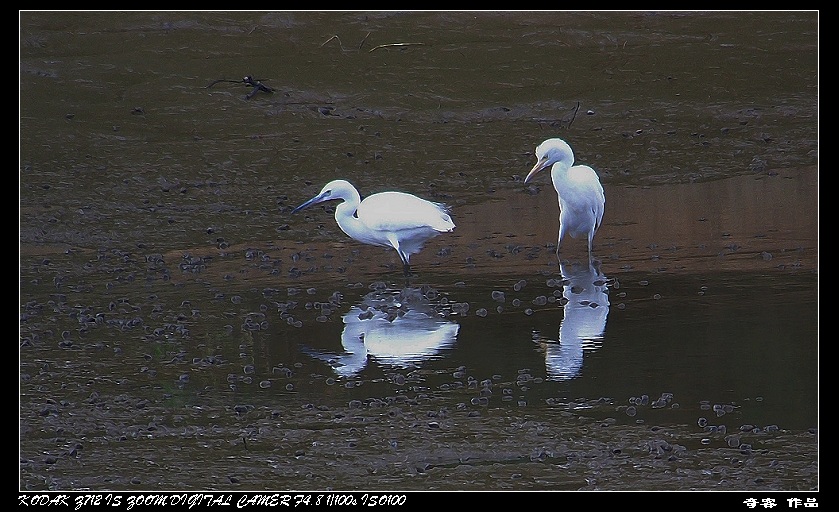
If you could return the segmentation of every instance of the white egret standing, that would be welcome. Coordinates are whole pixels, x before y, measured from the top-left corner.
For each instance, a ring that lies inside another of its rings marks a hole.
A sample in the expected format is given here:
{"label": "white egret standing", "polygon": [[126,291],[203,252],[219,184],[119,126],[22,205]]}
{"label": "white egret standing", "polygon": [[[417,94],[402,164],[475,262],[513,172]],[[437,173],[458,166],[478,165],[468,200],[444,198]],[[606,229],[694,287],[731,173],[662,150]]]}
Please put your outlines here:
{"label": "white egret standing", "polygon": [[390,247],[396,250],[402,261],[406,277],[410,277],[410,256],[420,251],[426,241],[444,232],[452,232],[455,226],[446,206],[440,203],[432,202],[407,193],[392,191],[377,193],[369,196],[362,201],[359,193],[352,184],[344,180],[334,180],[325,185],[319,194],[295,208],[292,214],[314,204],[332,200],[343,200],[335,209],[335,218],[338,225],[345,234],[358,241],[370,245]]}
{"label": "white egret standing", "polygon": [[535,150],[537,162],[525,178],[525,184],[529,181],[540,171],[550,166],[553,185],[557,192],[560,211],[559,220],[560,224],[556,252],[559,257],[559,249],[563,236],[567,233],[573,237],[586,236],[588,244],[588,258],[590,264],[593,239],[601,223],[605,208],[605,200],[604,191],[597,174],[591,167],[584,165],[574,165],[574,155],[572,149],[563,139],[552,138],[544,141]]}

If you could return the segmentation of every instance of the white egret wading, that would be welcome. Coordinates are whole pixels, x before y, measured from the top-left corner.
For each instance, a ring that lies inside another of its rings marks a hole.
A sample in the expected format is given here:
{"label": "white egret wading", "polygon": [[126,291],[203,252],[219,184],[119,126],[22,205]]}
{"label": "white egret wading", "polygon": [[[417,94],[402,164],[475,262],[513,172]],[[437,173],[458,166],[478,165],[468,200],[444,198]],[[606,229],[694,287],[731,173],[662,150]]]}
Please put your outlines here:
{"label": "white egret wading", "polygon": [[421,250],[425,242],[441,233],[454,231],[455,226],[446,206],[440,203],[432,202],[407,193],[392,191],[378,193],[368,196],[362,201],[359,193],[352,184],[344,180],[334,180],[325,185],[319,194],[295,208],[291,213],[295,213],[311,205],[332,200],[343,200],[335,208],[335,218],[338,225],[345,234],[360,242],[376,246],[391,247],[396,250],[402,261],[406,277],[410,277],[410,257]]}
{"label": "white egret wading", "polygon": [[584,165],[574,165],[574,155],[572,149],[564,140],[557,138],[550,138],[538,145],[535,151],[537,162],[523,181],[528,183],[537,173],[550,166],[552,182],[558,194],[559,208],[559,230],[556,253],[559,258],[559,248],[563,237],[566,233],[575,238],[581,236],[587,238],[589,264],[592,260],[592,245],[595,234],[600,226],[605,208],[605,195],[597,174],[591,167]]}

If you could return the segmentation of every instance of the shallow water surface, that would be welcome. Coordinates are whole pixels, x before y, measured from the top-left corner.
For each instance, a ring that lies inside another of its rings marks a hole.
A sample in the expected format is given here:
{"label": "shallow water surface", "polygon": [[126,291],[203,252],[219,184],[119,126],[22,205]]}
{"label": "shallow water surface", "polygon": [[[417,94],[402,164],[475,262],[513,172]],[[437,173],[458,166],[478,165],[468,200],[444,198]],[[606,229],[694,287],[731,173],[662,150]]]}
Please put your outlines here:
{"label": "shallow water surface", "polygon": [[[20,267],[20,490],[818,490],[818,12],[647,12],[22,12],[21,16]],[[413,277],[406,283],[395,251],[358,244],[337,229],[330,202],[292,215],[290,211],[334,178],[349,179],[363,195],[394,188],[450,205],[457,229],[434,239],[413,259]],[[555,135],[569,141],[579,161],[597,168],[606,192],[606,212],[589,268],[583,241],[567,238],[557,260],[558,207],[548,175],[524,185],[538,142]],[[241,80],[250,75],[274,91],[256,91]]]}

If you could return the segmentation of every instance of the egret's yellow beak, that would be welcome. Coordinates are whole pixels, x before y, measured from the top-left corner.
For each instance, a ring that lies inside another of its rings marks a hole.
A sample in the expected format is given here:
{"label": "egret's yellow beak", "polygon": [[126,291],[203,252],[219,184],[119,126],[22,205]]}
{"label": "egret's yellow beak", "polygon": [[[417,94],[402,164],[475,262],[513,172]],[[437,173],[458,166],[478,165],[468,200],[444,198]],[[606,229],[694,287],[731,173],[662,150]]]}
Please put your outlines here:
{"label": "egret's yellow beak", "polygon": [[524,184],[525,183],[529,182],[536,174],[544,169],[547,165],[547,157],[542,157],[544,158],[539,159],[532,169],[528,174],[524,180]]}

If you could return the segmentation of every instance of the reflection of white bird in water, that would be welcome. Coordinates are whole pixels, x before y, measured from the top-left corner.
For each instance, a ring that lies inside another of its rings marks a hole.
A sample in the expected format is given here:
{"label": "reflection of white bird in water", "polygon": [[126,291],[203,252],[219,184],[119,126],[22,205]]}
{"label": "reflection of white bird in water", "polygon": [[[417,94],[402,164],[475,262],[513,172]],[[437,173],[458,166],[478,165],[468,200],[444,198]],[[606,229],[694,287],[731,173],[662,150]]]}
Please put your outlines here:
{"label": "reflection of white bird in water", "polygon": [[609,302],[606,278],[591,265],[577,265],[570,267],[560,264],[560,268],[564,281],[563,288],[564,316],[560,324],[558,343],[537,337],[536,341],[543,343],[548,378],[554,380],[567,380],[577,377],[582,368],[584,351],[598,349],[602,341],[605,330],[609,308]]}
{"label": "reflection of white bird in water", "polygon": [[332,200],[343,200],[335,209],[335,219],[342,231],[355,240],[367,244],[394,248],[400,256],[406,276],[410,276],[410,256],[420,251],[426,241],[444,232],[451,232],[456,227],[445,205],[429,201],[410,194],[392,191],[377,193],[366,197],[363,201],[354,186],[345,180],[334,180],[325,185],[319,194],[295,208],[292,214],[314,204]]}
{"label": "reflection of white bird in water", "polygon": [[591,167],[583,165],[574,165],[574,155],[570,146],[563,139],[553,138],[543,141],[535,150],[537,162],[525,178],[525,184],[529,181],[540,171],[551,166],[551,176],[554,187],[557,191],[560,211],[559,220],[560,224],[557,245],[557,255],[563,237],[566,233],[575,238],[581,236],[587,238],[589,263],[591,260],[592,244],[596,232],[601,224],[605,208],[605,195],[597,174]]}
{"label": "reflection of white bird in water", "polygon": [[404,368],[414,367],[420,362],[436,356],[442,351],[454,345],[460,325],[437,316],[416,289],[409,289],[396,296],[386,296],[375,292],[368,294],[366,304],[352,307],[343,317],[344,328],[340,338],[344,350],[342,354],[319,353],[312,350],[305,350],[310,355],[329,363],[337,374],[344,377],[356,375],[365,367],[369,357],[383,364]]}

